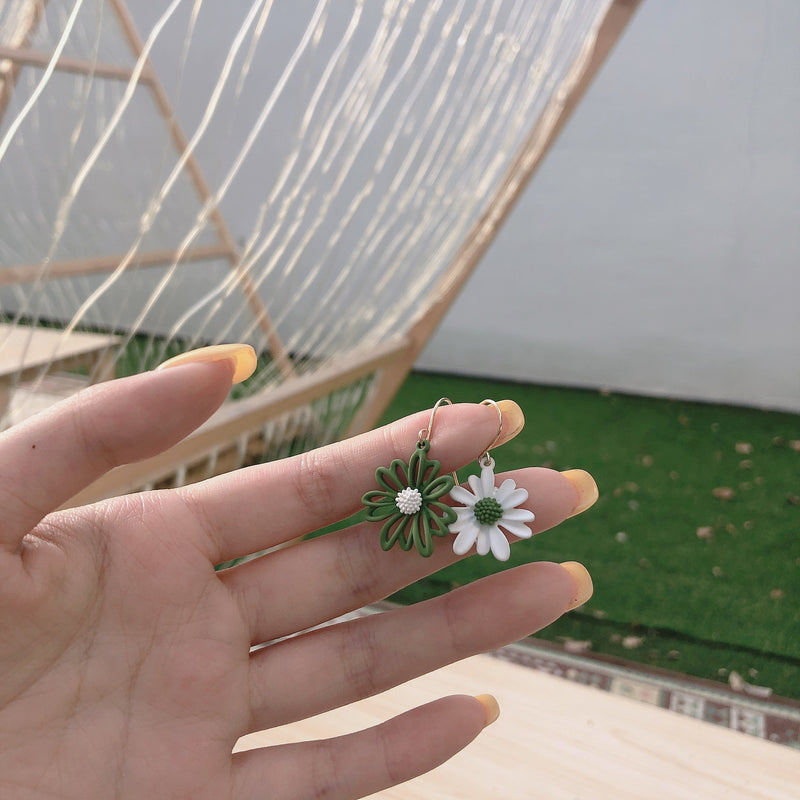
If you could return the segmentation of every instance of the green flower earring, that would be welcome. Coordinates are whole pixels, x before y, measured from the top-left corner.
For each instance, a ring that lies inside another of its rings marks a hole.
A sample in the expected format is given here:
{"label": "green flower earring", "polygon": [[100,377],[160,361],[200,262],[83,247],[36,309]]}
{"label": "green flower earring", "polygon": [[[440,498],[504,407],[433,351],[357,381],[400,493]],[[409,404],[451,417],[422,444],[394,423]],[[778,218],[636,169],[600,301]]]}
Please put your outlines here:
{"label": "green flower earring", "polygon": [[409,550],[414,546],[422,556],[429,557],[433,551],[433,537],[446,537],[449,533],[449,525],[456,521],[456,514],[450,506],[439,500],[452,491],[456,483],[455,475],[440,475],[440,461],[428,458],[436,412],[442,403],[452,403],[448,398],[442,398],[433,406],[428,426],[419,432],[417,444],[407,463],[400,459],[394,459],[389,467],[379,467],[376,471],[376,480],[380,488],[366,493],[361,500],[367,509],[367,521],[383,522],[379,541],[383,550],[390,550],[397,542],[402,550]]}

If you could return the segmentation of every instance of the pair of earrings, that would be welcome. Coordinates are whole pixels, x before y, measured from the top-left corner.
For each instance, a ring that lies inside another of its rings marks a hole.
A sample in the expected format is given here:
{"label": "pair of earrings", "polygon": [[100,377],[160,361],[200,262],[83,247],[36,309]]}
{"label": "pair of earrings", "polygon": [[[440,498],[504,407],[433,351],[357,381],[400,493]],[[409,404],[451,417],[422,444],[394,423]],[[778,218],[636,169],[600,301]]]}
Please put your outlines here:
{"label": "pair of earrings", "polygon": [[[502,413],[496,401],[486,399],[483,404],[495,406],[499,419],[498,431],[494,440],[478,460],[480,475],[469,475],[468,488],[459,485],[456,473],[440,475],[441,463],[428,457],[436,412],[443,403],[451,404],[450,399],[442,398],[433,406],[428,426],[419,432],[417,445],[407,462],[395,458],[389,467],[379,467],[376,471],[376,480],[380,488],[366,493],[362,499],[369,521],[382,522],[380,542],[382,548],[389,551],[396,543],[404,550],[415,548],[422,556],[429,557],[434,550],[434,538],[455,534],[453,549],[457,555],[465,555],[474,545],[481,556],[491,553],[500,561],[508,560],[511,547],[502,529],[517,538],[529,538],[533,533],[526,523],[533,522],[534,513],[517,507],[528,499],[528,492],[509,478],[496,487],[494,471],[495,463],[489,452],[499,439],[502,431]],[[460,506],[454,508],[443,500],[447,494]]]}

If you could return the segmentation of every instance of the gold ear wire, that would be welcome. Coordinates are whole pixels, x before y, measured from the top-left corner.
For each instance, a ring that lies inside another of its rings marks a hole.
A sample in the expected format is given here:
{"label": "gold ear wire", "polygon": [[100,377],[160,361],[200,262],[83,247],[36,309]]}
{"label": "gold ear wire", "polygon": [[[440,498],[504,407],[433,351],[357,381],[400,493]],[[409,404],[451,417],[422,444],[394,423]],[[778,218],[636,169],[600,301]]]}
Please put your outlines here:
{"label": "gold ear wire", "polygon": [[418,438],[420,442],[428,440],[432,437],[433,427],[435,416],[437,411],[442,404],[445,403],[452,405],[452,401],[448,398],[444,397],[438,400],[431,410],[428,426],[422,429],[418,433]]}
{"label": "gold ear wire", "polygon": [[[436,413],[440,406],[445,403],[452,406],[452,402],[447,396],[439,399],[433,407],[431,413],[427,427],[422,429],[418,433],[418,442],[421,443],[432,438],[433,426]],[[452,471],[452,475],[455,485],[459,484],[458,476],[456,471]]]}
{"label": "gold ear wire", "polygon": [[493,460],[490,455],[490,451],[499,440],[502,434],[503,419],[501,410],[497,402],[491,399],[486,399],[481,402],[481,405],[493,405],[497,412],[499,419],[497,434],[491,443],[486,449],[483,454],[479,457],[478,462],[483,466],[493,465]]}

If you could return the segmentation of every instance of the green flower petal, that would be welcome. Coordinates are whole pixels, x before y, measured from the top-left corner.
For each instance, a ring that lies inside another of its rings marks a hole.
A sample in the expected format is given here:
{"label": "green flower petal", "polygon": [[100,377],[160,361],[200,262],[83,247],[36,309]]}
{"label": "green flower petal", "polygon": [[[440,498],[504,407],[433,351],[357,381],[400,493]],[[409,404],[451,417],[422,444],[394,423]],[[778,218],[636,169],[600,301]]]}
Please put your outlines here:
{"label": "green flower petal", "polygon": [[428,459],[426,454],[430,446],[430,442],[425,442],[421,445],[419,444],[409,459],[408,470],[408,474],[409,486],[422,490],[438,473],[440,465],[438,461]]}
{"label": "green flower petal", "polygon": [[457,514],[453,508],[444,503],[436,501],[430,501],[426,506],[433,515],[434,510],[439,512],[436,516],[441,519],[444,524],[449,525],[456,521],[457,517]]}
{"label": "green flower petal", "polygon": [[405,537],[400,541],[400,545],[403,550],[407,551],[416,546],[419,551],[419,545],[418,545],[421,516],[420,514],[416,514],[409,517],[410,524],[408,525]]}
{"label": "green flower petal", "polygon": [[394,459],[388,468],[384,467],[379,467],[376,471],[376,478],[378,485],[387,491],[395,494],[410,485],[408,475],[406,464],[400,459]]}
{"label": "green flower petal", "polygon": [[388,503],[386,504],[381,504],[369,507],[365,518],[367,521],[378,522],[400,513],[395,503]]}
{"label": "green flower petal", "polygon": [[424,500],[429,501],[435,500],[447,494],[454,488],[455,482],[452,476],[448,474],[439,477],[432,481],[427,483],[422,494]]}
{"label": "green flower petal", "polygon": [[397,493],[380,490],[371,490],[363,495],[362,499],[362,503],[370,507],[375,507],[387,504],[394,504]]}
{"label": "green flower petal", "polygon": [[398,510],[398,513],[387,519],[382,527],[381,532],[380,543],[383,550],[390,550],[399,539],[401,548],[408,549],[408,547],[404,547],[403,540],[401,537],[408,523],[409,517]]}
{"label": "green flower petal", "polygon": [[433,552],[433,541],[429,515],[425,513],[413,529],[414,543],[418,552],[425,557],[429,557]]}

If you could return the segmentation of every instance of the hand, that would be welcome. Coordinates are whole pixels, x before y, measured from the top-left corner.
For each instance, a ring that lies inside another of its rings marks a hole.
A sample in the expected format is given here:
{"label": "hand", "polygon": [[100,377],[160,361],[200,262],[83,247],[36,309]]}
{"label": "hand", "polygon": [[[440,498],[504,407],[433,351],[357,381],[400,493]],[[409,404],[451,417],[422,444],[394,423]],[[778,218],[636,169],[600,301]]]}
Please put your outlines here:
{"label": "hand", "polygon": [[[456,660],[518,639],[550,623],[592,590],[580,565],[530,564],[495,575],[431,601],[273,642],[381,598],[456,559],[444,538],[431,558],[378,547],[378,527],[370,522],[286,548],[219,573],[213,565],[286,542],[358,510],[362,494],[373,487],[375,467],[409,455],[428,416],[426,411],[374,432],[297,457],[245,469],[178,490],[152,491],[69,510],[55,510],[110,468],[160,453],[184,437],[213,413],[229,391],[235,364],[228,358],[214,363],[192,363],[98,385],[0,437],[0,798],[68,800],[170,798],[213,799],[356,798],[396,784],[441,764],[475,737],[487,721],[484,705],[473,697],[448,697],[414,710],[370,730],[334,739],[232,754],[234,743],[245,733],[293,721],[360,699]],[[437,411],[433,456],[449,471],[472,462],[495,437],[498,416],[492,407],[466,404]],[[536,533],[553,526],[584,505],[573,482],[555,471],[529,468],[511,476],[535,497]],[[252,644],[274,643],[251,653]]]}

